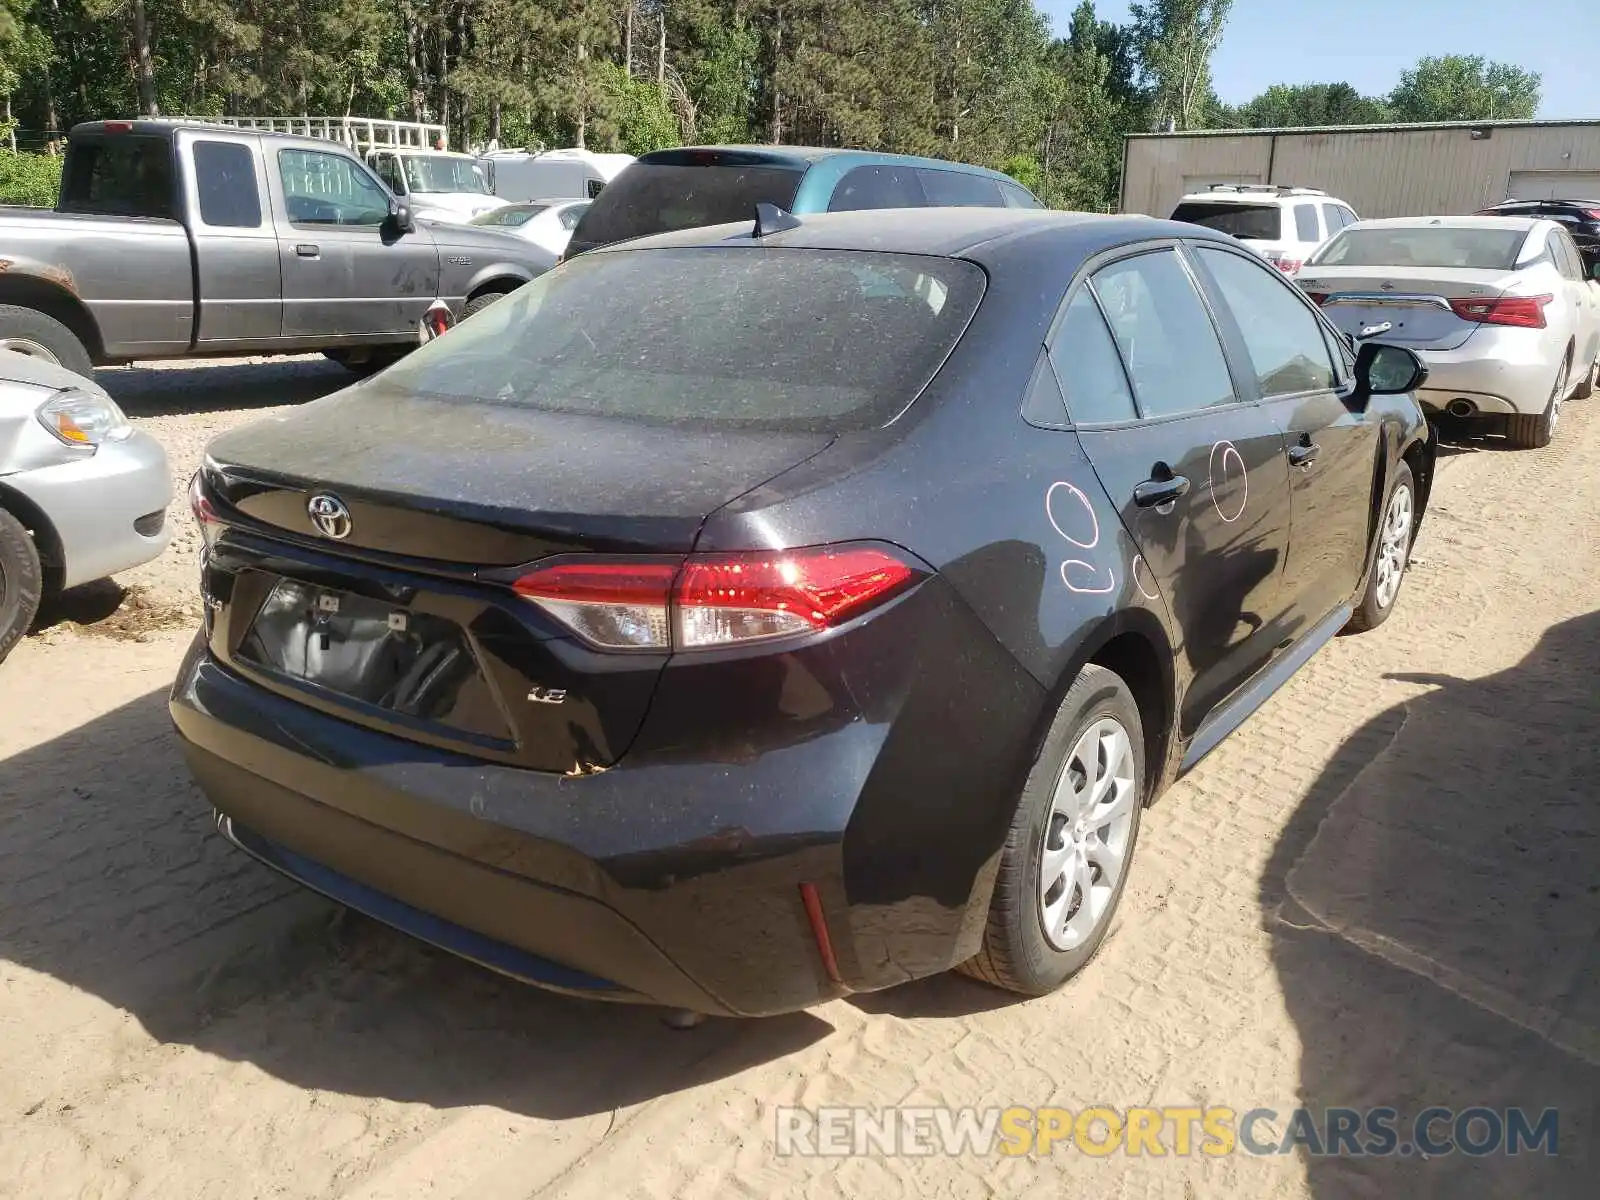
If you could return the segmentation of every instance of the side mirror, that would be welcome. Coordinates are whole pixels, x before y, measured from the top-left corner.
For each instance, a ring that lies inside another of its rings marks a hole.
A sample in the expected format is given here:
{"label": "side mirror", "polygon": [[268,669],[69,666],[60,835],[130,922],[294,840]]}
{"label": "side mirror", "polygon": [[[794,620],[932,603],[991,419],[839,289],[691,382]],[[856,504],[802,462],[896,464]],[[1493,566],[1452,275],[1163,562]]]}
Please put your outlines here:
{"label": "side mirror", "polygon": [[393,228],[399,233],[410,233],[416,231],[416,224],[415,219],[409,207],[403,203],[396,203],[391,210],[390,217],[390,222]]}
{"label": "side mirror", "polygon": [[1414,391],[1425,383],[1429,373],[1426,365],[1416,353],[1404,347],[1367,341],[1358,349],[1355,373],[1358,389],[1364,396],[1398,394]]}

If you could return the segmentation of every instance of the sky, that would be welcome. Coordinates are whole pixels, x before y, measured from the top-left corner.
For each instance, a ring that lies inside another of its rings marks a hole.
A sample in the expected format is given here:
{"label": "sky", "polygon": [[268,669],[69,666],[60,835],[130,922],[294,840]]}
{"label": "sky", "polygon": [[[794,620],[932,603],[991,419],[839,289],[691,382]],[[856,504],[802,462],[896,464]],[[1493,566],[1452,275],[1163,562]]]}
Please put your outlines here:
{"label": "sky", "polygon": [[[1501,0],[1355,0],[1235,0],[1221,44],[1213,60],[1214,85],[1221,100],[1232,105],[1246,102],[1274,83],[1348,82],[1366,95],[1385,95],[1398,83],[1400,72],[1422,57],[1449,54],[1480,55],[1539,73],[1543,81],[1539,118],[1600,118],[1600,74],[1594,54],[1600,43],[1600,0],[1543,0],[1527,7]],[[1035,0],[1064,35],[1078,0]],[[1100,18],[1124,23],[1128,18],[1128,0],[1095,0]]]}

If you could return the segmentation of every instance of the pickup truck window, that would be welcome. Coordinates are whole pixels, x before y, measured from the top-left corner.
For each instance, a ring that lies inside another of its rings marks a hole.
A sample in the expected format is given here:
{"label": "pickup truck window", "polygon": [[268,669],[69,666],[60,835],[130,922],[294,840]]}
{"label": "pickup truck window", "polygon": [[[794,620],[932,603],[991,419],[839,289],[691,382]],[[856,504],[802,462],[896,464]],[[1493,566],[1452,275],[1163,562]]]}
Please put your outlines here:
{"label": "pickup truck window", "polygon": [[176,213],[171,143],[164,138],[112,135],[102,140],[76,140],[68,157],[58,209],[65,212],[171,219]]}
{"label": "pickup truck window", "polygon": [[192,148],[201,220],[205,225],[214,227],[259,228],[262,222],[262,212],[253,157],[247,146],[236,143],[197,141]]}
{"label": "pickup truck window", "polygon": [[374,226],[382,223],[389,214],[389,197],[381,186],[351,159],[341,154],[295,149],[279,150],[277,158],[287,214],[291,222],[298,225],[319,225]]}

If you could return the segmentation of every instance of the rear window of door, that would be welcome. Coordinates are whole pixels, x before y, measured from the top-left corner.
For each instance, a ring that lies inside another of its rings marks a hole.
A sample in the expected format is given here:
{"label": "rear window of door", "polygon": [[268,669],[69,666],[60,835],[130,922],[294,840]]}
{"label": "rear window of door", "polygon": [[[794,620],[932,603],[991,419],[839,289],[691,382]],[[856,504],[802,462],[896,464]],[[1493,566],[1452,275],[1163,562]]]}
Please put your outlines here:
{"label": "rear window of door", "polygon": [[62,182],[59,207],[62,211],[132,217],[171,218],[176,215],[172,145],[167,139],[129,135],[107,135],[104,139],[82,140],[73,143]]}
{"label": "rear window of door", "polygon": [[1082,286],[1070,302],[1061,325],[1049,347],[1050,364],[1061,387],[1071,419],[1078,424],[1120,423],[1136,419],[1137,411],[1119,353],[1092,290]]}
{"label": "rear window of door", "polygon": [[1197,257],[1214,282],[1221,301],[1231,313],[1248,354],[1262,399],[1333,388],[1335,379],[1323,325],[1280,272],[1247,260],[1242,254],[1205,247],[1197,249]]}
{"label": "rear window of door", "polygon": [[403,359],[381,377],[385,386],[445,399],[691,428],[834,432],[876,428],[901,413],[933,378],[962,335],[983,294],[986,276],[972,262],[936,256],[772,248],[686,247],[606,251],[573,258]]}
{"label": "rear window of door", "polygon": [[827,208],[831,212],[919,207],[929,204],[917,171],[902,166],[878,164],[856,167],[846,173],[837,184]]}
{"label": "rear window of door", "polygon": [[236,143],[198,141],[193,144],[192,151],[201,222],[210,227],[259,228],[262,223],[262,212],[253,156],[249,147]]}
{"label": "rear window of door", "polygon": [[1317,242],[1322,240],[1318,225],[1316,206],[1312,204],[1299,204],[1293,208],[1297,239],[1302,242]]}
{"label": "rear window of door", "polygon": [[1003,179],[999,185],[1009,207],[1038,210],[1045,206],[1031,192],[1019,185]]}
{"label": "rear window of door", "polygon": [[1005,207],[1005,201],[996,180],[964,172],[924,169],[918,169],[917,174],[929,206],[946,207]]}
{"label": "rear window of door", "polygon": [[1237,398],[1223,349],[1210,316],[1176,250],[1166,249],[1115,262],[1099,270],[1091,281],[1126,366],[1142,417],[1174,415],[1237,402]]}
{"label": "rear window of door", "polygon": [[591,247],[676,230],[754,219],[757,203],[770,203],[786,210],[791,207],[803,172],[796,167],[768,164],[692,164],[635,162],[596,195],[575,230],[575,239]]}
{"label": "rear window of door", "polygon": [[1172,215],[1173,220],[1201,225],[1243,240],[1276,241],[1283,237],[1282,210],[1275,205],[1219,202],[1186,202],[1177,206]]}

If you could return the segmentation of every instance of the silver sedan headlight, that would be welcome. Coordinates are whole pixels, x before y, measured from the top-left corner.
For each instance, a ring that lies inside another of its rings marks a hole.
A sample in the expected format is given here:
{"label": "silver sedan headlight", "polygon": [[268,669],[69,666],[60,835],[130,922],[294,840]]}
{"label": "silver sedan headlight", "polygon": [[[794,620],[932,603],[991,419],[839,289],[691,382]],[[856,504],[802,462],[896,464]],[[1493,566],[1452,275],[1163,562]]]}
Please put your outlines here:
{"label": "silver sedan headlight", "polygon": [[120,408],[107,397],[72,388],[68,388],[54,393],[39,406],[36,413],[38,420],[53,436],[66,445],[94,448],[104,443],[123,440],[132,434],[132,426]]}

